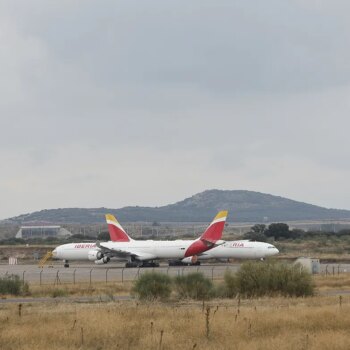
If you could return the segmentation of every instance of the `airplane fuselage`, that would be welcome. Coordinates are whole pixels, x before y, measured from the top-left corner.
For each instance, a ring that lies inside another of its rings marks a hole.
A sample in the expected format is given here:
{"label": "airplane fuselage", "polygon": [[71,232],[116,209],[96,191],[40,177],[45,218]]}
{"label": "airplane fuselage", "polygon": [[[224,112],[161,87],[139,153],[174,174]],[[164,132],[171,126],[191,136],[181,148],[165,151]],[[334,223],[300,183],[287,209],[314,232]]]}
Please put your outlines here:
{"label": "airplane fuselage", "polygon": [[199,260],[216,259],[259,259],[264,258],[275,255],[279,253],[278,249],[273,245],[268,243],[251,241],[226,241],[225,243],[201,254],[197,256]]}
{"label": "airplane fuselage", "polygon": [[[164,241],[145,240],[145,241],[113,242],[104,242],[103,247],[115,250],[131,251],[134,253],[144,257],[143,260],[162,259],[181,259],[195,254],[191,253],[196,251],[195,246],[203,243],[199,240],[186,240]],[[70,243],[68,244],[60,245],[53,251],[53,255],[56,259],[67,260],[89,260],[89,254],[92,251],[98,251],[101,249],[94,243]],[[128,260],[125,258],[119,257],[119,260]]]}

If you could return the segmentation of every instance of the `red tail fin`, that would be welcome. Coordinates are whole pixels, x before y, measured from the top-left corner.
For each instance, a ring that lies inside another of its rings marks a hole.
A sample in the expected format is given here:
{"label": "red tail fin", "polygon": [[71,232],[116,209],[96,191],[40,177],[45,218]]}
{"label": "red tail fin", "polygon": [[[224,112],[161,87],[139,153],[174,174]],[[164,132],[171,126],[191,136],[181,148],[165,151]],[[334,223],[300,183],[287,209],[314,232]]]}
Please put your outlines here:
{"label": "red tail fin", "polygon": [[105,215],[107,224],[108,224],[108,228],[110,236],[111,241],[120,242],[127,242],[132,240],[127,234],[123,228],[114,216],[110,214],[106,214],[108,215]]}
{"label": "red tail fin", "polygon": [[196,240],[189,246],[184,255],[186,257],[194,256],[198,254],[202,253],[216,246],[216,243],[221,244],[217,241],[220,241],[222,237],[222,234],[227,216],[228,211],[220,211],[217,215],[200,238]]}
{"label": "red tail fin", "polygon": [[216,216],[214,219],[199,239],[204,240],[211,243],[214,243],[222,238],[222,234],[225,224],[228,212],[229,211],[220,211]]}

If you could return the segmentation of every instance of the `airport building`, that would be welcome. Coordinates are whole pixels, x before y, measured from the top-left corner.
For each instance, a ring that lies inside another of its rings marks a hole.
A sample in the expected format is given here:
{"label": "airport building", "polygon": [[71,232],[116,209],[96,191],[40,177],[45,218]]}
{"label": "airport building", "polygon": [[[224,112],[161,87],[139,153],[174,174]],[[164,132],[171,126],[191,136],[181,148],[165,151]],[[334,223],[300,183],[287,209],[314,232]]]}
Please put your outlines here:
{"label": "airport building", "polygon": [[21,226],[15,237],[24,239],[41,238],[53,237],[62,238],[67,237],[73,235],[69,231],[64,228],[60,226]]}

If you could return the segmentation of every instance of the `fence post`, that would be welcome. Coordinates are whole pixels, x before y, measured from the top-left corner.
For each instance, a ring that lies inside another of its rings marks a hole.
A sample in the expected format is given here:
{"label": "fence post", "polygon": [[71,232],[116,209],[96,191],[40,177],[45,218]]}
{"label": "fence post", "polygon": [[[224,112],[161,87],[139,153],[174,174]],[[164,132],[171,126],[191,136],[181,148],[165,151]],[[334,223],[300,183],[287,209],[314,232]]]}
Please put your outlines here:
{"label": "fence post", "polygon": [[27,271],[23,271],[22,282],[24,286],[24,280],[25,272]]}
{"label": "fence post", "polygon": [[338,263],[338,276],[340,272],[340,265]]}
{"label": "fence post", "polygon": [[169,275],[169,271],[170,267],[168,267],[167,270],[167,275]]}
{"label": "fence post", "polygon": [[108,283],[108,279],[107,275],[108,275],[109,268],[107,268],[106,271],[106,285]]}
{"label": "fence post", "polygon": [[91,277],[93,269],[93,267],[90,271],[90,286],[92,282],[91,278],[93,277]]}
{"label": "fence post", "polygon": [[137,276],[138,280],[140,276],[140,267],[138,267]]}
{"label": "fence post", "polygon": [[40,287],[42,284],[42,276],[43,268],[40,272]]}
{"label": "fence post", "polygon": [[76,280],[75,276],[76,278],[76,268],[73,273],[73,284],[75,285]]}
{"label": "fence post", "polygon": [[59,274],[59,270],[57,270],[56,277],[55,281],[54,282],[54,286],[57,282],[57,285],[60,284]]}
{"label": "fence post", "polygon": [[213,282],[214,275],[214,271],[215,267],[216,266],[212,267],[212,280]]}
{"label": "fence post", "polygon": [[332,269],[333,271],[333,276],[335,273],[335,267],[333,265]]}
{"label": "fence post", "polygon": [[122,280],[121,280],[123,284],[124,280],[124,271],[125,267],[123,267],[122,270]]}
{"label": "fence post", "polygon": [[185,267],[183,267],[182,270],[182,277],[184,275],[184,271]]}
{"label": "fence post", "polygon": [[201,267],[197,266],[197,274],[199,272],[199,268]]}

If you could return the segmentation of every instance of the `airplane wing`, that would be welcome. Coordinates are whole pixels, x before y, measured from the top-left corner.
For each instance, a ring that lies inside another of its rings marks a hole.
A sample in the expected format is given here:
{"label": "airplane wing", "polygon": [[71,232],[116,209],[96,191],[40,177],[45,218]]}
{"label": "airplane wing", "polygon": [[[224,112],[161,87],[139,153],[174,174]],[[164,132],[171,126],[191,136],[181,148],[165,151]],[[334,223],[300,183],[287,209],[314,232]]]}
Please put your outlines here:
{"label": "airplane wing", "polygon": [[156,259],[156,256],[152,254],[145,253],[141,253],[137,251],[128,249],[114,248],[110,248],[106,246],[102,243],[97,242],[96,244],[101,250],[104,254],[110,257],[115,257],[124,258],[133,257],[138,260],[144,261],[145,260],[151,260]]}

